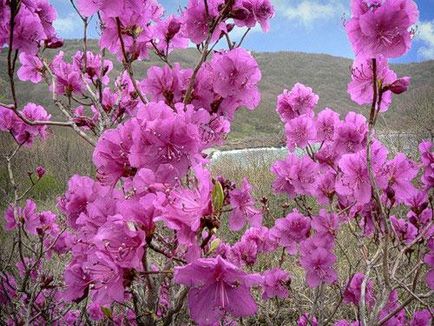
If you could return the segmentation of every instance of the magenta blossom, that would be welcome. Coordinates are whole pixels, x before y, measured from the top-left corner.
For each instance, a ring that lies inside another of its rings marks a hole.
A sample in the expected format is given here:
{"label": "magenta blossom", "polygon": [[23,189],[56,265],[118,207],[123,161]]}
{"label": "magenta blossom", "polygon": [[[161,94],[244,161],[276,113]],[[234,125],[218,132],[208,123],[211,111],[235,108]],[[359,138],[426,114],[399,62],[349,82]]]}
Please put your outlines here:
{"label": "magenta blossom", "polygon": [[[348,304],[352,303],[357,306],[359,305],[361,297],[361,289],[362,283],[365,277],[365,275],[361,273],[355,273],[351,278],[345,290],[343,302]],[[374,285],[372,280],[368,279],[366,283],[365,301],[371,308],[375,302],[374,289]]]}
{"label": "magenta blossom", "polygon": [[335,237],[340,227],[340,223],[339,218],[336,214],[327,212],[325,209],[321,209],[318,216],[313,217],[311,224],[313,229],[319,233],[324,234],[328,234],[334,237]]}
{"label": "magenta blossom", "polygon": [[276,192],[283,193],[287,193],[291,198],[296,196],[297,194],[304,195],[315,195],[317,179],[319,171],[319,165],[306,156],[299,158],[293,154],[289,154],[285,160],[279,160],[274,163],[270,171],[277,176],[273,184],[273,188]]}
{"label": "magenta blossom", "polygon": [[317,318],[314,316],[309,315],[311,314],[305,313],[304,314],[300,316],[297,322],[297,326],[318,326]]}
{"label": "magenta blossom", "polygon": [[182,29],[183,27],[182,23],[179,18],[174,16],[170,16],[165,19],[160,21],[155,28],[153,34],[155,47],[156,47],[160,54],[167,55],[174,49],[179,49],[188,47],[188,38],[183,37],[183,33]]}
{"label": "magenta blossom", "polygon": [[121,215],[116,215],[108,218],[106,223],[99,228],[97,233],[93,239],[96,246],[99,250],[108,254],[118,266],[125,268],[133,268],[140,271],[143,269],[142,263],[142,259],[144,252],[144,235],[143,231],[137,230],[133,223],[124,219]]}
{"label": "magenta blossom", "polygon": [[304,86],[304,85],[297,82],[290,91],[286,90],[280,95],[278,96],[276,109],[280,116],[282,121],[285,123],[294,118],[300,115],[305,114],[308,116],[313,116],[313,109],[318,102],[319,96],[313,92],[312,88]]}
{"label": "magenta blossom", "polygon": [[317,116],[315,127],[317,132],[316,139],[319,141],[327,141],[332,142],[335,136],[335,129],[337,128],[339,121],[339,114],[328,108],[326,108],[319,112]]}
{"label": "magenta blossom", "polygon": [[428,326],[432,325],[432,317],[430,311],[427,309],[422,309],[424,310],[417,311],[414,313],[413,318],[410,324],[410,326]]}
{"label": "magenta blossom", "polygon": [[215,258],[202,258],[183,267],[175,267],[175,274],[174,279],[176,283],[183,284],[190,287],[188,298],[190,313],[191,317],[200,325],[212,325],[221,320],[226,313],[238,318],[252,315],[256,313],[257,307],[255,302],[250,292],[250,288],[255,285],[262,283],[262,277],[257,274],[248,274],[219,256]]}
{"label": "magenta blossom", "polygon": [[410,160],[402,153],[398,153],[393,160],[387,162],[385,167],[385,171],[387,175],[388,181],[387,187],[393,190],[394,196],[398,203],[402,203],[406,201],[416,190],[412,183],[413,179],[417,176],[419,170],[414,162]]}
{"label": "magenta blossom", "polygon": [[424,170],[424,172],[421,178],[422,183],[424,184],[427,190],[431,189],[434,185],[434,147],[432,141],[425,140],[419,144],[419,152],[421,156],[421,159]]}
{"label": "magenta blossom", "polygon": [[288,121],[285,125],[285,131],[287,146],[289,150],[293,150],[296,147],[303,148],[309,145],[315,141],[316,137],[316,129],[312,118],[306,115],[301,115]]}
{"label": "magenta blossom", "polygon": [[[372,103],[373,95],[373,64],[371,59],[359,59],[354,62],[352,70],[352,80],[348,85],[348,91],[353,101],[360,105]],[[397,80],[397,75],[388,67],[387,60],[383,57],[377,57],[376,70],[377,83],[381,83],[384,87],[383,93],[381,99],[380,108],[382,112],[386,111],[392,102],[392,93],[387,86],[393,83]]]}
{"label": "magenta blossom", "polygon": [[19,56],[19,58],[21,65],[17,72],[18,78],[23,81],[30,81],[33,83],[39,83],[42,79],[42,74],[44,66],[41,60],[36,56],[30,54],[22,53]]}
{"label": "magenta blossom", "polygon": [[233,12],[234,20],[236,25],[242,27],[246,27],[253,28],[258,22],[265,33],[269,30],[269,21],[274,15],[274,9],[270,0],[237,0],[234,5]]}
{"label": "magenta blossom", "polygon": [[309,235],[311,227],[310,219],[304,216],[295,209],[284,218],[276,219],[275,226],[271,230],[271,234],[279,243],[281,245],[285,247],[289,254],[294,255],[297,253],[297,244],[306,239]]}
{"label": "magenta blossom", "polygon": [[[388,300],[382,309],[379,314],[378,319],[379,320],[387,316],[397,308],[400,306],[397,290],[392,290],[388,296]],[[400,310],[393,315],[394,316],[384,323],[385,326],[404,326],[406,320],[405,316],[405,312],[404,310]]]}
{"label": "magenta blossom", "polygon": [[230,192],[230,203],[233,209],[229,217],[229,225],[231,230],[238,231],[245,225],[246,221],[250,223],[253,227],[260,227],[262,220],[262,215],[260,211],[255,207],[253,198],[251,194],[251,186],[246,177],[243,180],[242,187],[239,189],[235,189]]}
{"label": "magenta blossom", "polygon": [[290,275],[285,271],[278,268],[275,268],[270,270],[265,271],[263,275],[264,280],[263,283],[263,291],[262,298],[265,300],[276,297],[283,299],[288,297],[288,292],[287,285],[290,281]]}
{"label": "magenta blossom", "polygon": [[411,0],[387,0],[373,3],[370,8],[367,3],[361,0],[356,0],[356,3],[361,3],[361,6],[353,6],[352,11],[352,18],[346,23],[346,30],[356,56],[367,58],[374,58],[382,55],[388,58],[394,58],[402,55],[406,53],[410,47],[411,36],[410,27],[417,22],[419,15],[416,4]]}
{"label": "magenta blossom", "polygon": [[354,153],[362,149],[366,142],[368,127],[366,119],[363,115],[353,112],[349,112],[346,116],[344,121],[340,122],[336,130],[335,138],[334,151],[341,154],[348,153]]}
{"label": "magenta blossom", "polygon": [[172,68],[167,65],[161,68],[155,66],[148,69],[147,78],[142,82],[142,87],[146,93],[150,95],[150,99],[154,101],[164,101],[169,105],[174,105],[174,103],[181,102],[188,85],[192,73],[192,69],[181,69],[180,65],[176,63]]}
{"label": "magenta blossom", "polygon": [[301,253],[300,260],[300,265],[304,268],[306,275],[306,281],[309,287],[313,288],[317,287],[322,283],[333,284],[337,279],[337,274],[333,267],[333,266],[336,261],[336,256],[331,251],[333,244],[332,238],[324,235],[315,235],[302,242],[300,252]]}

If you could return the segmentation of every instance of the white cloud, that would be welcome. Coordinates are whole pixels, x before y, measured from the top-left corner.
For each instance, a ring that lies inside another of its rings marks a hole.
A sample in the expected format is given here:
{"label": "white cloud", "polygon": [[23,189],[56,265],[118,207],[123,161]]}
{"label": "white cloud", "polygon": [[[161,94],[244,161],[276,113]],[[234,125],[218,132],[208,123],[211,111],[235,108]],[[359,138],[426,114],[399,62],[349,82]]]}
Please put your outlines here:
{"label": "white cloud", "polygon": [[67,16],[57,18],[54,22],[54,26],[56,30],[61,36],[65,37],[78,34],[77,33],[77,31],[81,31],[82,27],[82,23],[79,17],[76,13],[74,13],[70,12]]}
{"label": "white cloud", "polygon": [[424,22],[420,22],[418,25],[418,29],[417,31],[416,38],[424,43],[424,46],[421,46],[418,50],[418,54],[425,59],[434,59],[434,20],[432,21]]}
{"label": "white cloud", "polygon": [[312,25],[314,22],[328,20],[342,16],[346,10],[343,4],[337,0],[332,0],[327,2],[323,2],[316,0],[304,0],[295,4],[294,1],[282,0],[276,0],[276,5],[277,13],[292,21],[303,25],[307,27]]}
{"label": "white cloud", "polygon": [[[241,27],[243,28],[238,27],[234,27],[234,29],[230,32],[230,36],[232,41],[239,41],[246,31],[247,29],[247,27]],[[259,32],[262,32],[262,30],[259,24],[258,24],[254,26],[256,27],[251,28],[248,34],[248,35]]]}

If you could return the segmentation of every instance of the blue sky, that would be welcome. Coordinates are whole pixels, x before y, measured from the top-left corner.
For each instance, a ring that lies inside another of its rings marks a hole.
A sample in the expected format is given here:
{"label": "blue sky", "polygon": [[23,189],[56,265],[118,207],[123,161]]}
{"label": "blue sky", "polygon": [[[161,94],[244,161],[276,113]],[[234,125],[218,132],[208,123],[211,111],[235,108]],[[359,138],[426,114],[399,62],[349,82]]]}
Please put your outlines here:
{"label": "blue sky", "polygon": [[[349,42],[344,31],[343,24],[344,19],[349,17],[349,0],[271,0],[277,12],[271,23],[271,27],[269,33],[264,33],[258,28],[253,29],[243,45],[250,50],[257,51],[297,51],[313,53],[323,53],[351,58],[353,56]],[[397,62],[413,62],[434,59],[434,0],[416,0],[420,13],[420,20],[417,26],[417,31],[412,48],[406,55],[392,61]],[[50,2],[55,6],[58,12],[58,19],[55,26],[61,36],[65,38],[80,38],[82,33],[81,23],[68,0],[51,0]],[[188,0],[160,0],[159,2],[165,7],[168,13],[175,13],[178,8],[184,7]],[[98,35],[95,26],[90,27],[90,36],[96,38]],[[240,30],[234,33],[239,36],[244,32]]]}

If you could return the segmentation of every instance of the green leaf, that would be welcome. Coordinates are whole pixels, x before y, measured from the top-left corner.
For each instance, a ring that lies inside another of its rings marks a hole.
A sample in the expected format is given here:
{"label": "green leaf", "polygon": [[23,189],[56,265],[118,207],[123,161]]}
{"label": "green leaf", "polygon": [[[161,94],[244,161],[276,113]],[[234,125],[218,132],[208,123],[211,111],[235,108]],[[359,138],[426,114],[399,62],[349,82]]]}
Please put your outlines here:
{"label": "green leaf", "polygon": [[212,192],[212,202],[213,210],[215,211],[219,211],[222,209],[224,201],[224,193],[223,188],[220,182],[218,181],[216,181]]}
{"label": "green leaf", "polygon": [[210,248],[209,249],[208,254],[210,254],[218,248],[221,242],[222,241],[218,238],[217,238],[213,240],[212,240],[210,244]]}
{"label": "green leaf", "polygon": [[112,313],[111,309],[103,306],[101,306],[101,309],[103,313],[107,318],[112,319]]}

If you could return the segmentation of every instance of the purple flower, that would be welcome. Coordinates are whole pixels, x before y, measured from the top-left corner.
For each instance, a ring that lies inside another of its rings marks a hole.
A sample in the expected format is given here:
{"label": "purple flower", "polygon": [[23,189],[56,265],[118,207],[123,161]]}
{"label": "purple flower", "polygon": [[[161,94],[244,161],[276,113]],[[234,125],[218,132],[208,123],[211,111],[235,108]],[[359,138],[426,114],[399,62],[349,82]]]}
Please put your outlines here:
{"label": "purple flower", "polygon": [[51,68],[54,75],[56,79],[55,88],[55,92],[60,95],[71,96],[72,93],[80,93],[84,91],[84,85],[81,76],[81,72],[76,66],[65,62],[63,58],[64,54],[61,50],[58,55],[56,55],[51,64]]}
{"label": "purple flower", "polygon": [[432,325],[432,319],[430,311],[428,309],[424,309],[415,312],[411,321],[410,326],[428,326]]}
{"label": "purple flower", "polygon": [[168,228],[178,231],[179,242],[183,244],[191,245],[193,241],[195,233],[199,229],[201,218],[211,214],[212,210],[211,195],[212,185],[209,171],[197,165],[194,170],[197,180],[197,185],[194,189],[183,188],[172,191],[168,197],[168,205],[161,208],[163,211],[161,215],[154,220],[163,220]]}
{"label": "purple flower", "polygon": [[[362,283],[365,277],[365,275],[361,273],[355,273],[351,278],[344,292],[343,298],[343,302],[348,304],[352,303],[357,306],[359,305],[361,297],[361,289]],[[373,306],[375,302],[374,289],[374,285],[372,280],[368,279],[366,283],[365,300],[369,307]]]}
{"label": "purple flower", "polygon": [[39,179],[43,177],[44,176],[46,171],[44,167],[42,166],[38,166],[36,169],[36,173]]}
{"label": "purple flower", "polygon": [[[224,4],[224,0],[211,0],[207,1],[207,6],[208,10],[206,10],[205,3],[201,0],[189,0],[187,7],[183,14],[182,19],[185,28],[184,32],[184,36],[190,39],[194,43],[199,44],[207,39],[210,24],[219,16],[219,7]],[[227,31],[225,22],[220,22],[216,27],[211,37],[211,42],[215,41],[219,38],[222,31]]]}
{"label": "purple flower", "polygon": [[64,272],[64,279],[66,287],[63,293],[65,300],[70,301],[76,300],[81,298],[87,294],[88,287],[91,282],[88,274],[84,270],[81,263],[76,262],[72,261],[66,268]]}
{"label": "purple flower", "polygon": [[83,71],[85,78],[92,82],[96,82],[98,79],[103,85],[107,85],[109,83],[110,79],[108,75],[113,68],[113,64],[110,60],[102,59],[101,54],[95,54],[90,51],[86,51],[86,57],[81,51],[77,51],[75,55],[72,57],[73,61],[73,65],[80,71]]}
{"label": "purple flower", "polygon": [[102,311],[102,307],[99,304],[95,303],[90,303],[87,307],[87,311],[91,320],[96,321],[98,321],[104,319],[104,315]]}
{"label": "purple flower", "polygon": [[406,201],[416,190],[411,181],[417,176],[419,170],[414,162],[410,160],[402,153],[398,153],[393,160],[387,162],[385,167],[385,171],[387,175],[388,181],[388,185],[394,192],[394,196],[398,203],[402,203]]}
{"label": "purple flower", "polygon": [[314,93],[310,87],[307,87],[297,82],[291,90],[292,91],[285,90],[282,94],[278,96],[276,109],[280,116],[283,123],[285,123],[294,118],[300,115],[305,114],[312,117],[314,113],[313,114],[313,109],[318,102],[319,96]]}
{"label": "purple flower", "polygon": [[285,247],[289,254],[294,255],[297,253],[297,244],[306,239],[309,235],[311,227],[310,219],[304,216],[295,209],[284,218],[277,219],[274,226],[270,231],[273,238],[277,240],[279,244]]}
{"label": "purple flower", "polygon": [[313,217],[311,224],[313,229],[319,233],[322,234],[327,234],[332,236],[335,237],[340,226],[340,223],[339,218],[336,214],[332,213],[328,213],[325,209],[321,209],[318,216]]}
{"label": "purple flower", "polygon": [[434,149],[432,141],[425,140],[419,144],[419,151],[421,158],[422,163],[424,170],[421,180],[427,190],[431,189],[434,185]]}
{"label": "purple flower", "polygon": [[339,124],[336,131],[334,151],[335,151],[341,154],[348,153],[354,153],[362,149],[366,142],[368,127],[366,119],[363,115],[352,112],[349,112],[346,116],[344,121]]}
{"label": "purple flower", "polygon": [[25,53],[33,55],[37,53],[39,48],[40,42],[46,38],[46,34],[40,20],[39,16],[35,14],[25,5],[22,5],[20,9],[15,17],[14,22],[15,26],[13,32],[13,48]]}
{"label": "purple flower", "polygon": [[285,160],[279,160],[274,163],[270,171],[277,176],[273,183],[273,188],[276,192],[283,193],[287,193],[291,199],[298,194],[303,195],[314,195],[316,191],[316,186],[319,169],[318,164],[313,161],[308,157],[304,156],[300,158],[293,154],[289,154]]}
{"label": "purple flower", "polygon": [[270,0],[237,0],[234,5],[233,10],[234,21],[237,26],[242,27],[246,27],[253,28],[258,22],[265,33],[269,30],[269,21],[274,15],[274,9],[272,5]]}
{"label": "purple flower", "polygon": [[418,234],[418,231],[416,227],[410,222],[406,221],[402,219],[397,219],[394,215],[390,216],[390,220],[393,228],[393,230],[399,241],[402,241],[406,243],[410,243],[415,239]]}
{"label": "purple flower", "polygon": [[241,189],[235,189],[230,192],[230,204],[233,209],[229,217],[229,226],[231,230],[236,231],[240,230],[245,224],[247,220],[250,224],[255,227],[260,227],[262,220],[262,215],[260,211],[256,207],[255,209],[254,200],[251,194],[251,186],[246,177],[245,179],[244,177]]}
{"label": "purple flower", "polygon": [[406,53],[410,47],[411,33],[409,30],[411,25],[417,22],[419,14],[416,4],[410,0],[389,0],[373,3],[370,8],[363,0],[358,0],[354,2],[361,5],[356,6],[352,5],[352,18],[346,23],[346,30],[356,56],[367,58],[373,58],[383,54],[387,58],[392,58],[400,56]]}
{"label": "purple flower", "polygon": [[331,237],[318,234],[302,242],[300,252],[301,253],[300,260],[300,265],[304,268],[306,275],[306,282],[310,288],[318,287],[321,283],[333,284],[337,279],[337,274],[333,267],[333,266],[336,261],[336,256],[330,251],[334,245]]}
{"label": "purple flower", "polygon": [[285,132],[287,145],[288,149],[292,150],[296,147],[303,148],[307,146],[316,139],[316,129],[312,118],[306,115],[301,115],[288,121],[285,125]]}
{"label": "purple flower", "polygon": [[305,314],[301,315],[297,322],[297,326],[318,326],[318,324],[317,320],[315,316],[310,316],[310,314],[308,313],[303,313]]}
{"label": "purple flower", "polygon": [[[397,290],[392,290],[389,295],[388,300],[385,305],[380,312],[378,318],[379,322],[381,320],[392,312],[401,305],[399,303]],[[400,310],[400,311],[393,315],[394,316],[384,323],[385,326],[404,326],[406,321],[405,314],[405,310]]]}
{"label": "purple flower", "polygon": [[0,274],[0,279],[1,283],[0,290],[0,302],[2,305],[6,305],[10,303],[17,295],[17,284],[14,276],[7,272]]}
{"label": "purple flower", "polygon": [[392,93],[396,94],[400,94],[408,90],[410,83],[411,78],[407,76],[408,77],[403,77],[396,80],[391,84],[387,87]]}
{"label": "purple flower", "polygon": [[171,106],[178,102],[181,102],[188,85],[192,73],[192,69],[181,69],[180,65],[176,63],[172,68],[166,65],[162,68],[154,66],[148,69],[147,78],[142,83],[142,87],[146,93],[150,95],[150,99],[155,102],[160,101],[165,101],[167,105]]}
{"label": "purple flower", "polygon": [[[348,91],[353,101],[360,105],[371,103],[373,98],[373,67],[372,60],[368,58],[369,59],[359,59],[354,62],[351,76],[352,80],[348,85]],[[391,84],[397,80],[397,75],[388,67],[387,60],[381,56],[377,58],[376,72],[377,82],[380,83],[384,86]],[[380,107],[382,112],[386,111],[392,102],[392,93],[385,87]]]}
{"label": "purple flower", "polygon": [[133,131],[135,127],[135,120],[130,120],[125,123],[118,125],[117,129],[109,129],[104,132],[99,139],[93,154],[93,162],[96,167],[98,179],[104,184],[113,185],[122,177],[134,176],[137,169],[132,167],[128,158],[133,144]]}
{"label": "purple flower", "polygon": [[42,72],[44,68],[42,61],[36,56],[30,54],[22,53],[19,56],[19,60],[21,65],[17,72],[18,78],[23,81],[30,81],[33,83],[39,83],[42,79]]}
{"label": "purple flower", "polygon": [[289,273],[278,268],[275,268],[270,270],[265,271],[263,275],[264,280],[263,283],[263,291],[262,298],[265,300],[276,297],[283,299],[288,297],[288,292],[287,285],[290,281],[290,277]]}
{"label": "purple flower", "polygon": [[126,220],[120,215],[116,215],[108,218],[106,223],[99,228],[97,233],[93,239],[95,244],[98,249],[108,254],[118,266],[125,268],[133,268],[140,271],[143,269],[142,260],[144,252],[144,235],[143,231],[137,230],[132,222]]}
{"label": "purple flower", "polygon": [[114,2],[109,0],[96,0],[92,1],[82,0],[77,0],[77,6],[81,14],[85,16],[90,17],[98,11],[103,12],[106,16],[110,17],[121,16],[123,12],[122,11],[125,1],[123,0],[119,0]]}
{"label": "purple flower", "polygon": [[189,287],[188,301],[191,318],[200,325],[212,325],[222,319],[227,312],[234,317],[243,317],[253,315],[258,311],[256,304],[250,292],[251,287],[262,283],[262,277],[257,274],[248,274],[219,256],[215,258],[205,258],[199,259],[183,267],[175,267],[175,272],[174,279],[176,283],[183,284]]}
{"label": "purple flower", "polygon": [[332,142],[335,136],[335,129],[337,128],[339,121],[339,114],[328,108],[326,108],[318,113],[315,125],[317,133],[316,138],[319,141],[327,141]]}
{"label": "purple flower", "polygon": [[156,47],[161,54],[168,55],[173,49],[177,49],[186,48],[188,45],[188,39],[183,36],[183,27],[182,23],[179,18],[174,16],[170,16],[158,22],[154,30],[154,43]]}
{"label": "purple flower", "polygon": [[92,293],[92,298],[93,302],[103,305],[107,304],[108,305],[115,301],[122,302],[124,301],[123,270],[107,255],[98,251],[96,251],[87,256],[87,260],[83,264],[83,271],[88,274],[91,281],[90,289]]}

